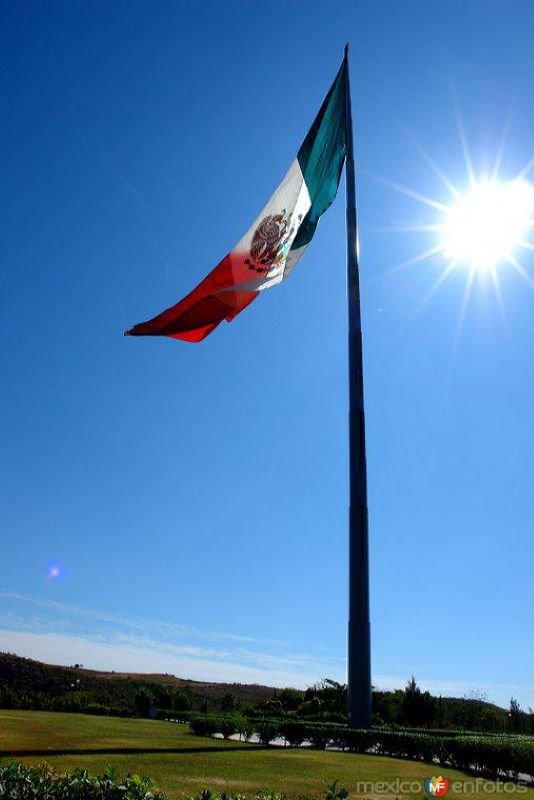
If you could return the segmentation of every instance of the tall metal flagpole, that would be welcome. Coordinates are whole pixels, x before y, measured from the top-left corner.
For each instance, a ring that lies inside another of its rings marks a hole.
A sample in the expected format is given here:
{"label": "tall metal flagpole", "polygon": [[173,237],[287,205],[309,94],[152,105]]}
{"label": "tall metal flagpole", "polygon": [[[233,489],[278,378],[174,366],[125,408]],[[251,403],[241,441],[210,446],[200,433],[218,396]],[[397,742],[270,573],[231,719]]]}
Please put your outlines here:
{"label": "tall metal flagpole", "polygon": [[346,136],[347,140],[346,171],[347,282],[348,288],[349,384],[350,511],[349,516],[349,613],[348,636],[348,709],[350,726],[356,728],[368,728],[371,724],[370,622],[369,615],[368,521],[363,378],[361,315],[360,307],[358,234],[356,208],[352,121],[347,43],[345,48],[346,70]]}

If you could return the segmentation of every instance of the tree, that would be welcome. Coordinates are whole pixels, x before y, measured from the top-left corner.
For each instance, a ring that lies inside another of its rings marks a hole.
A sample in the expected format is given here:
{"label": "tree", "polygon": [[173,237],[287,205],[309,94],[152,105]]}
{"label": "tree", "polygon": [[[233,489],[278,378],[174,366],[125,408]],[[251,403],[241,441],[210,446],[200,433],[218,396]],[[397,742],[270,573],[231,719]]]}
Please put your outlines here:
{"label": "tree", "polygon": [[173,689],[167,686],[155,686],[152,688],[153,700],[157,706],[157,707],[165,709],[170,709],[172,706],[173,697],[174,693]]}
{"label": "tree", "polygon": [[183,690],[182,689],[174,693],[173,704],[173,709],[176,711],[189,711],[192,707],[192,699],[190,694],[187,690]]}
{"label": "tree", "polygon": [[280,701],[281,706],[284,711],[292,711],[297,710],[303,699],[303,692],[292,688],[283,688],[285,689],[276,690],[272,700]]}
{"label": "tree", "polygon": [[221,701],[221,710],[224,712],[233,712],[239,709],[240,703],[239,697],[235,693],[226,691]]}
{"label": "tree", "polygon": [[325,678],[322,682],[307,688],[304,695],[304,702],[302,706],[304,713],[330,712],[343,715],[347,714],[347,686],[329,678]]}
{"label": "tree", "polygon": [[372,694],[372,707],[375,724],[379,724],[383,723],[390,724],[398,724],[400,717],[400,711],[403,697],[403,693],[400,689],[393,692],[381,691],[375,690]]}
{"label": "tree", "polygon": [[519,702],[515,698],[511,698],[510,703],[509,713],[509,717],[510,733],[517,732],[521,732],[523,725],[523,713],[520,706]]}
{"label": "tree", "polygon": [[342,684],[332,679],[325,678],[321,686],[322,698],[327,710],[343,714],[347,713],[348,693],[346,684]]}
{"label": "tree", "polygon": [[407,725],[417,726],[420,725],[424,726],[432,723],[435,717],[436,707],[436,700],[427,692],[423,693],[417,684],[414,676],[412,676],[405,688],[402,700],[400,712],[400,717],[402,722]]}
{"label": "tree", "polygon": [[135,695],[135,707],[139,716],[148,717],[150,716],[153,703],[153,696],[151,691],[143,686]]}

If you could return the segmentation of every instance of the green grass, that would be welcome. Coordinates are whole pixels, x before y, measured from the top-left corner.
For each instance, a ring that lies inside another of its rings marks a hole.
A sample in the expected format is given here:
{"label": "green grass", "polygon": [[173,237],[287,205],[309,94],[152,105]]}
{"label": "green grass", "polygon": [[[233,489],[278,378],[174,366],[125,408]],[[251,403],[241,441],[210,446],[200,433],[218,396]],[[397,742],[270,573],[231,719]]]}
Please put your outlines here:
{"label": "green grass", "polygon": [[[196,737],[189,732],[186,726],[164,722],[132,719],[121,719],[62,713],[0,710],[0,752],[30,765],[46,762],[59,772],[80,767],[99,773],[111,764],[122,774],[131,771],[151,777],[170,800],[176,800],[186,793],[197,793],[204,785],[220,790],[253,792],[265,787],[285,792],[290,800],[304,794],[319,796],[323,794],[325,780],[331,782],[337,779],[356,798],[355,786],[358,781],[423,781],[427,777],[438,773],[434,765],[367,755],[294,749],[262,748],[252,745]],[[473,777],[457,771],[445,770],[448,779],[474,781]],[[424,791],[409,791],[402,794],[402,798],[422,798]],[[527,800],[534,800],[534,789],[522,795]],[[474,797],[475,791],[462,792],[462,797]],[[390,793],[381,797],[397,797],[398,793]],[[364,797],[374,797],[369,792]]]}

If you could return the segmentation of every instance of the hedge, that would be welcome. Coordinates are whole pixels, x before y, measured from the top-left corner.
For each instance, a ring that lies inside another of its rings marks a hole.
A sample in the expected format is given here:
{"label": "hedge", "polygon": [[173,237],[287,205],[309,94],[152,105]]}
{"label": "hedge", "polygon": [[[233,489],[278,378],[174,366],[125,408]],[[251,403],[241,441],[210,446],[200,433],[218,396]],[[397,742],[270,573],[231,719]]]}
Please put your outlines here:
{"label": "hedge", "polygon": [[195,718],[202,715],[197,711],[179,711],[168,709],[158,709],[157,714],[157,718],[161,720],[165,720],[183,722],[189,722],[190,719]]}
{"label": "hedge", "polygon": [[252,733],[257,735],[261,744],[266,746],[276,738],[281,737],[291,746],[298,746],[305,741],[310,742],[315,749],[324,749],[329,745],[353,752],[374,754],[439,764],[493,776],[507,776],[516,779],[521,775],[527,775],[534,779],[534,737],[508,736],[462,735],[450,736],[378,729],[358,730],[334,723],[307,723],[301,720],[287,720],[265,719],[249,720],[238,715],[197,715],[190,718],[191,729],[196,735],[210,736],[222,733],[227,739],[230,735],[248,733],[244,738],[249,738]]}
{"label": "hedge", "polygon": [[454,739],[448,740],[443,744],[443,757],[450,764],[461,769],[473,769],[478,772],[489,773],[495,775],[502,773],[509,774],[516,778],[522,773],[534,778],[534,739],[525,737],[489,737],[479,736],[471,737],[459,736]]}

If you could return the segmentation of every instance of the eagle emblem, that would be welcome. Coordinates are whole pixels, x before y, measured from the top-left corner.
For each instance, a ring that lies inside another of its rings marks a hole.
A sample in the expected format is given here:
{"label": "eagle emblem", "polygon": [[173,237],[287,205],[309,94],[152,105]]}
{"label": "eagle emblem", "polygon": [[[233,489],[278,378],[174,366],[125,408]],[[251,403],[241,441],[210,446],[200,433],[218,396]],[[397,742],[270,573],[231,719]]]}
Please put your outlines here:
{"label": "eagle emblem", "polygon": [[289,220],[284,209],[281,214],[269,215],[261,220],[253,235],[250,250],[250,258],[245,259],[245,263],[250,269],[260,273],[267,273],[271,267],[284,256],[283,247],[285,243]]}

